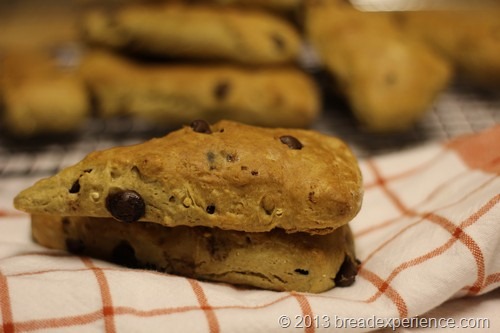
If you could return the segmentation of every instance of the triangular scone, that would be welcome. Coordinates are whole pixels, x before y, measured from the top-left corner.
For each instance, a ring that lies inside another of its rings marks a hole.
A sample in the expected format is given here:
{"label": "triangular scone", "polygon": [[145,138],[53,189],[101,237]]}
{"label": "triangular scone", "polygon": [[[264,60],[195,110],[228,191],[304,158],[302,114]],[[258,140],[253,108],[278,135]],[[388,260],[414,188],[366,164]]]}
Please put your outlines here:
{"label": "triangular scone", "polygon": [[342,140],[310,130],[260,128],[223,120],[211,126],[202,121],[196,121],[189,127],[185,127],[166,136],[128,147],[119,147],[92,153],[76,165],[66,168],[54,176],[41,180],[15,197],[15,208],[34,214],[47,214],[64,216],[112,217],[124,221],[149,221],[168,226],[205,226],[250,232],[263,232],[278,227],[290,232],[302,231],[319,234],[327,233],[350,221],[360,209],[362,198],[362,177],[355,157]]}

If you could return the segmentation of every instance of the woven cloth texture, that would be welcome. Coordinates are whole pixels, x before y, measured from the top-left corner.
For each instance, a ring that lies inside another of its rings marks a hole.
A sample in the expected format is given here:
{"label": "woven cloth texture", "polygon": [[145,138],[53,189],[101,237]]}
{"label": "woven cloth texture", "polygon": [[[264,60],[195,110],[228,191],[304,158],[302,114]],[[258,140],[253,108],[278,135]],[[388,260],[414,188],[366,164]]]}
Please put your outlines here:
{"label": "woven cloth texture", "polygon": [[[359,161],[364,177],[365,194],[362,210],[350,224],[355,235],[357,255],[362,262],[355,284],[346,288],[336,288],[320,294],[269,291],[240,288],[224,284],[204,282],[152,271],[128,269],[106,262],[43,248],[31,241],[29,216],[15,211],[2,196],[0,218],[0,332],[284,332],[284,325],[294,332],[353,331],[364,332],[391,325],[383,319],[424,316],[437,311],[446,302],[459,302],[466,315],[468,301],[477,309],[477,299],[490,295],[498,296],[488,300],[489,307],[497,309],[500,279],[500,125],[479,133]],[[346,325],[345,318],[381,318],[376,326]]]}

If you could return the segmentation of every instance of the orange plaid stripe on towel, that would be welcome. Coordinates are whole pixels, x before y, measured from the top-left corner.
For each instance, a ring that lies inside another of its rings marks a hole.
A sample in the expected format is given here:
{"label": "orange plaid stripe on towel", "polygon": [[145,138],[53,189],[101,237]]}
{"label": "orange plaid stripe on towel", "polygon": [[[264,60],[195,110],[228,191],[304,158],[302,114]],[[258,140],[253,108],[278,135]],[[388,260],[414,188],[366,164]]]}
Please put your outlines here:
{"label": "orange plaid stripe on towel", "polygon": [[[351,331],[369,331],[393,324],[395,319],[421,316],[451,299],[484,294],[492,291],[500,285],[500,125],[480,134],[460,138],[445,144],[433,144],[411,150],[362,161],[361,165],[365,181],[365,197],[362,211],[351,224],[355,235],[358,255],[362,263],[356,283],[348,288],[337,288],[321,294],[281,293],[232,287],[224,284],[208,283],[149,271],[125,269],[105,262],[41,248],[32,242],[29,236],[29,220],[27,216],[5,216],[0,219],[0,292],[2,332],[276,332],[282,332],[286,326],[296,332]],[[361,326],[360,318],[371,319]]]}

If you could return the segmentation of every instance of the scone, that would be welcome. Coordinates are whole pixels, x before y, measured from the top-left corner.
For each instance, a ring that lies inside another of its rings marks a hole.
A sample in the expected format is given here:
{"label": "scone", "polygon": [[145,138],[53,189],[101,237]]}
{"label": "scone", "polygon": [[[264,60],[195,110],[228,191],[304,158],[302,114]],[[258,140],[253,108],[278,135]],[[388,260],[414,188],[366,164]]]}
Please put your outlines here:
{"label": "scone", "polygon": [[81,75],[92,93],[100,116],[109,117],[120,115],[128,115],[167,125],[173,128],[189,122],[193,119],[205,119],[211,122],[227,119],[254,125],[273,127],[309,127],[318,115],[320,107],[320,99],[317,87],[311,77],[299,69],[291,66],[277,67],[250,68],[228,64],[145,63],[107,52],[96,50],[85,55],[80,68]]}
{"label": "scone", "polygon": [[277,64],[297,62],[300,51],[301,39],[294,27],[285,20],[264,11],[199,5],[189,5],[173,3],[166,4],[128,5],[114,11],[92,11],[82,21],[82,29],[85,40],[90,43],[139,54],[161,57],[178,57],[195,59],[232,61],[252,65]]}
{"label": "scone", "polygon": [[29,137],[44,134],[51,134],[70,133],[79,129],[84,123],[89,115],[90,109],[87,92],[83,82],[73,68],[66,67],[49,54],[40,50],[30,50],[6,51],[0,60],[0,88],[3,107],[3,114],[2,121],[5,127],[12,135],[20,137]]}
{"label": "scone", "polygon": [[427,43],[450,61],[467,80],[485,87],[500,87],[500,40],[499,36],[500,26],[500,11],[498,7],[493,9],[459,10],[421,11],[394,13],[395,17],[401,28],[410,38],[415,38]]}
{"label": "scone", "polygon": [[235,6],[249,8],[261,8],[274,11],[281,13],[294,11],[299,9],[304,2],[304,0],[169,0],[170,2],[174,1],[179,2],[190,4],[197,3],[210,4],[222,6]]}
{"label": "scone", "polygon": [[127,147],[118,147],[92,153],[75,165],[67,168],[53,176],[42,180],[17,195],[14,202],[16,208],[32,214],[44,214],[62,216],[85,216],[115,219],[128,222],[147,221],[170,227],[179,226],[203,226],[250,232],[266,232],[278,227],[288,232],[307,232],[313,234],[327,234],[347,223],[357,214],[361,206],[363,190],[361,174],[355,157],[345,143],[336,138],[310,130],[256,127],[228,121],[221,121],[211,126],[203,121],[194,121],[191,125],[170,133],[164,137]]}
{"label": "scone", "polygon": [[327,235],[311,235],[304,233],[288,234],[282,230],[278,229],[263,233],[250,233],[205,227],[164,227],[155,223],[140,222],[126,223],[109,218],[71,217],[63,217],[44,215],[33,215],[32,220],[32,231],[34,240],[45,247],[66,250],[79,255],[86,255],[114,262],[118,264],[134,268],[146,268],[208,281],[216,281],[280,291],[291,290],[316,293],[330,289],[336,286],[348,286],[353,284],[357,270],[352,237],[348,224]]}
{"label": "scone", "polygon": [[435,98],[447,85],[451,77],[451,65],[425,44],[410,39],[400,32],[389,14],[378,12],[361,12],[346,4],[321,4],[319,0],[317,4],[311,4],[307,7],[306,22],[306,33],[323,66],[332,75],[340,90],[344,95],[355,116],[368,130],[382,132],[403,131],[408,129],[429,110]]}

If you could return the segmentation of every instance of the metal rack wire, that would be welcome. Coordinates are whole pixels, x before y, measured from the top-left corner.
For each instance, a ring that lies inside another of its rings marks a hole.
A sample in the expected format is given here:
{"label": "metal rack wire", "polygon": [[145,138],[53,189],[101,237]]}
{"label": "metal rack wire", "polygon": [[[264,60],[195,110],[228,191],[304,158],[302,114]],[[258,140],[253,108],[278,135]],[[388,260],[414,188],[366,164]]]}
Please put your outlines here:
{"label": "metal rack wire", "polygon": [[[364,158],[380,154],[402,150],[431,141],[444,140],[461,135],[480,131],[500,123],[500,98],[458,86],[452,86],[437,99],[429,112],[409,131],[397,134],[376,134],[363,131],[344,104],[332,96],[325,96],[325,109],[314,126],[315,130],[340,137],[349,144],[358,157]],[[155,137],[163,136],[172,129],[157,127],[139,120],[122,118],[109,120],[93,119],[83,126],[81,132],[75,134],[71,137],[55,138],[33,141],[20,141],[0,135],[0,180],[12,177],[41,177],[53,174],[62,168],[77,162],[90,152],[114,146],[134,144]]]}

